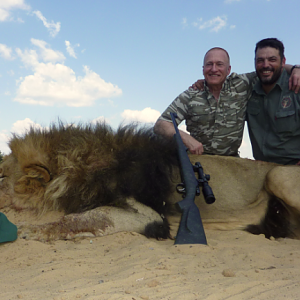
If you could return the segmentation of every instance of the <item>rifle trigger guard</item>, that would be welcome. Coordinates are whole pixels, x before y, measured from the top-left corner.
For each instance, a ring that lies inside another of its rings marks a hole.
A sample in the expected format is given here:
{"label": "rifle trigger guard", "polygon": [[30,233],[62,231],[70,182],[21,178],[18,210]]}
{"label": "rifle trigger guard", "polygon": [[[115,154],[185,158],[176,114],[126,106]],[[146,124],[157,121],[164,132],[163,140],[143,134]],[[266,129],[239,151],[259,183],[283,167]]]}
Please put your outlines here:
{"label": "rifle trigger guard", "polygon": [[177,184],[176,189],[178,193],[185,194],[186,192],[185,186],[184,183],[179,183],[181,184]]}

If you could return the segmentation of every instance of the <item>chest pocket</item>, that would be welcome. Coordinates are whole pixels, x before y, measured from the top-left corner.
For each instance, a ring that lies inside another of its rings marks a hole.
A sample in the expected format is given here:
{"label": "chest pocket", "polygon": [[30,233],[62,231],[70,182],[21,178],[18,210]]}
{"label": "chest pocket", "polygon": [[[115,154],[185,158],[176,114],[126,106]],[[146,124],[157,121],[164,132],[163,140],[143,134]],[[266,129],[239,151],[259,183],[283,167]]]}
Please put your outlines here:
{"label": "chest pocket", "polygon": [[221,122],[228,127],[237,126],[238,119],[244,120],[245,108],[239,108],[239,103],[235,102],[232,102],[227,100],[220,104],[220,113],[222,117],[223,121]]}
{"label": "chest pocket", "polygon": [[285,110],[279,110],[281,111],[277,111],[275,115],[275,123],[276,131],[280,133],[290,133],[297,129],[296,113],[295,110],[283,111]]}
{"label": "chest pocket", "polygon": [[252,106],[248,105],[247,109],[247,113],[251,114],[249,115],[254,115],[254,116],[258,115],[260,111],[259,107]]}
{"label": "chest pocket", "polygon": [[190,112],[190,120],[192,123],[196,123],[200,125],[207,125],[209,122],[213,117],[210,107],[198,106],[192,106],[189,108]]}
{"label": "chest pocket", "polygon": [[237,121],[237,110],[235,109],[229,108],[225,108],[223,112],[224,118],[224,120],[227,125],[235,125],[235,124]]}
{"label": "chest pocket", "polygon": [[262,131],[265,127],[266,126],[266,122],[270,122],[264,117],[264,113],[259,106],[258,103],[254,103],[251,101],[248,102],[247,111],[247,116],[248,126],[251,127],[251,131],[255,131],[254,130],[258,132]]}

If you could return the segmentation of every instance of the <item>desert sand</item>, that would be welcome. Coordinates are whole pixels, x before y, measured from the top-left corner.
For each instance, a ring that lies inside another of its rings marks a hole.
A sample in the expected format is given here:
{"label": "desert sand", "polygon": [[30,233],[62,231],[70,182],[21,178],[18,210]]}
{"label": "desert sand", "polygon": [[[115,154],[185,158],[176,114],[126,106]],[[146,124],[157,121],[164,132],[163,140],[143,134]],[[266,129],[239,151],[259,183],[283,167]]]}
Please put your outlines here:
{"label": "desert sand", "polygon": [[220,231],[206,230],[208,245],[174,245],[174,240],[159,241],[147,238],[140,234],[129,232],[121,232],[106,236],[48,243],[21,239],[8,243],[0,244],[1,257],[0,288],[2,300],[15,299],[104,299],[146,300],[161,299],[211,300],[276,299],[300,299],[300,241],[291,239],[270,240],[241,231]]}

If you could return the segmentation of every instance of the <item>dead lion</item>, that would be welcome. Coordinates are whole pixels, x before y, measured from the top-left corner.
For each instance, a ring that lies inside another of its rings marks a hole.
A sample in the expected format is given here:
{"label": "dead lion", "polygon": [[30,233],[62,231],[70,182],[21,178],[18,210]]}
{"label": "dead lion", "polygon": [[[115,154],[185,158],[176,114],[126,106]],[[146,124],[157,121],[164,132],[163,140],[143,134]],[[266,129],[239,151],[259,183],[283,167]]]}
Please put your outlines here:
{"label": "dead lion", "polygon": [[[99,123],[93,126],[66,126],[62,124],[54,125],[48,130],[31,129],[28,133],[21,137],[15,135],[10,142],[11,154],[6,157],[0,167],[1,187],[0,207],[10,220],[18,225],[20,237],[45,241],[59,239],[68,239],[80,236],[99,236],[121,231],[134,231],[156,238],[168,238],[170,234],[169,223],[165,217],[172,210],[173,204],[180,200],[180,196],[175,191],[175,186],[180,180],[175,144],[155,136],[150,130],[127,126],[121,127],[115,132],[107,125]],[[206,228],[221,229],[245,229],[256,234],[264,233],[268,237],[273,236],[299,237],[298,233],[299,192],[297,183],[300,176],[300,167],[286,167],[273,164],[229,157],[209,156],[190,156],[192,162],[200,161],[205,172],[211,175],[210,184],[217,199],[214,204],[208,206],[200,196],[197,202]],[[178,222],[178,217],[168,217],[172,224]]]}

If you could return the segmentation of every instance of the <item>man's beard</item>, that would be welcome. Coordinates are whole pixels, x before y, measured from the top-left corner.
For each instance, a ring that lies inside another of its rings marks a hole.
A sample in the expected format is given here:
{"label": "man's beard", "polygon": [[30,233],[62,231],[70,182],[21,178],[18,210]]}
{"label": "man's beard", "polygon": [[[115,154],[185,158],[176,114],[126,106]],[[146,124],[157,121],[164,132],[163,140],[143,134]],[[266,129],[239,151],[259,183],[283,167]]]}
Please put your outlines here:
{"label": "man's beard", "polygon": [[[277,82],[282,72],[282,68],[278,68],[275,72],[274,69],[268,68],[263,68],[262,70],[258,71],[256,71],[258,77],[262,84],[267,85],[272,85]],[[260,72],[261,71],[273,71],[273,75],[272,77],[268,79],[269,78],[262,78]]]}

